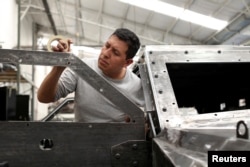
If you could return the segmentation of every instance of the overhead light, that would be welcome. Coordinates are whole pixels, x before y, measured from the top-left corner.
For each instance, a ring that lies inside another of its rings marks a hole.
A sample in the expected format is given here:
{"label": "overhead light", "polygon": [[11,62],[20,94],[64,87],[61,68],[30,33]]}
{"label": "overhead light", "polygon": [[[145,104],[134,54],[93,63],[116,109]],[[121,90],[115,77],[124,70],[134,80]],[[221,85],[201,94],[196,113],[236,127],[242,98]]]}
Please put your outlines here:
{"label": "overhead light", "polygon": [[228,23],[227,21],[220,20],[212,17],[201,14],[179,7],[173,5],[157,0],[118,0],[124,3],[128,3],[128,4],[142,8],[149,10],[166,15],[173,17],[202,26],[212,29],[216,30],[220,30],[226,27]]}

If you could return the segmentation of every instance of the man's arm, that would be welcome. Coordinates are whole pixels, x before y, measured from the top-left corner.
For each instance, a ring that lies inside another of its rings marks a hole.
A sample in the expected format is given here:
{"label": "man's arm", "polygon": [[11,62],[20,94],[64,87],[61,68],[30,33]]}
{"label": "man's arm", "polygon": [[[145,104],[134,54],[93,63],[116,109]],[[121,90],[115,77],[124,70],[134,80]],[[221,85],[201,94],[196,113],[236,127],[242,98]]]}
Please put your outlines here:
{"label": "man's arm", "polygon": [[[38,90],[37,97],[39,101],[43,103],[47,103],[54,102],[57,88],[59,79],[62,73],[66,67],[64,67],[54,66],[51,71],[45,78],[40,86]],[[59,40],[57,46],[53,46],[52,49],[53,51],[58,52],[66,52],[70,51],[70,47],[69,47],[72,42],[71,40],[67,40],[68,44],[64,43],[66,42],[62,40]]]}
{"label": "man's arm", "polygon": [[65,68],[66,67],[53,67],[50,73],[46,76],[38,90],[37,97],[39,101],[43,103],[47,103],[54,102],[55,98],[56,91],[57,89],[58,81],[61,75]]}

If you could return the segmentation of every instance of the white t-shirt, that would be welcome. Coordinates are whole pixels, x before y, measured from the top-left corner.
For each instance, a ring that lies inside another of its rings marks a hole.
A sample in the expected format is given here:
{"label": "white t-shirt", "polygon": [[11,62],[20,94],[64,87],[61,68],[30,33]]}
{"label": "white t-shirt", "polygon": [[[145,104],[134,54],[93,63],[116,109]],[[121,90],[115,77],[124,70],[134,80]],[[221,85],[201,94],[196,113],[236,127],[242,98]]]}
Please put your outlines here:
{"label": "white t-shirt", "polygon": [[[75,103],[74,107],[75,117],[75,121],[80,122],[94,122],[98,123],[105,122],[124,122],[125,118],[125,114],[120,109],[92,87],[85,81],[76,75],[75,72],[67,68],[60,77],[56,94],[55,101],[62,97],[66,97],[70,93],[75,92]],[[99,75],[103,77],[107,80],[115,87],[134,103],[140,107],[143,107],[145,102],[144,101],[142,87],[140,78],[135,75],[131,70],[127,70],[126,74],[124,78],[120,80],[115,80],[108,77],[104,75],[100,69],[98,68],[98,64],[97,59],[83,59],[83,61],[99,74]]]}

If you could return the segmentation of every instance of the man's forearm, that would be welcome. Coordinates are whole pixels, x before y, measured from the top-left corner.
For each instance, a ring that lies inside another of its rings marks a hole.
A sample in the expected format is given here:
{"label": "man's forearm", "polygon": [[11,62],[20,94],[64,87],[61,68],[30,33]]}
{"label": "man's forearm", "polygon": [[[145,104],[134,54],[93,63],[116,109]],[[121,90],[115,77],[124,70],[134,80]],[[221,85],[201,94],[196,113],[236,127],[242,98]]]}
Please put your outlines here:
{"label": "man's forearm", "polygon": [[47,103],[54,102],[56,92],[58,83],[58,81],[61,75],[65,68],[66,67],[53,67],[51,71],[46,77],[43,81],[38,90],[37,97],[39,101],[43,103]]}

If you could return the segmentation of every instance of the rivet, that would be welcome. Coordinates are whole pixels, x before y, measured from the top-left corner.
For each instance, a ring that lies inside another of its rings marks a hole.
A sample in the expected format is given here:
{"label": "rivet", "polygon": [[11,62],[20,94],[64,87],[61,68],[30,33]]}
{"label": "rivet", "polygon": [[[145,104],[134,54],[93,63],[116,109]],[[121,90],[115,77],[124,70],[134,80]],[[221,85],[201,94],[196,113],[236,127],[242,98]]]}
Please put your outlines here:
{"label": "rivet", "polygon": [[120,159],[121,155],[118,153],[116,153],[115,156],[116,159]]}
{"label": "rivet", "polygon": [[138,166],[138,162],[137,161],[133,161],[133,167],[137,167]]}
{"label": "rivet", "polygon": [[137,150],[138,147],[137,144],[133,144],[132,148],[135,150]]}

